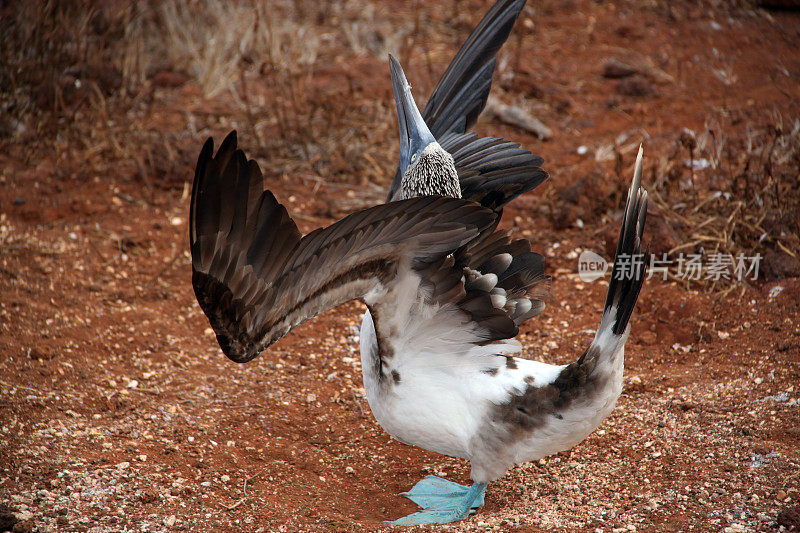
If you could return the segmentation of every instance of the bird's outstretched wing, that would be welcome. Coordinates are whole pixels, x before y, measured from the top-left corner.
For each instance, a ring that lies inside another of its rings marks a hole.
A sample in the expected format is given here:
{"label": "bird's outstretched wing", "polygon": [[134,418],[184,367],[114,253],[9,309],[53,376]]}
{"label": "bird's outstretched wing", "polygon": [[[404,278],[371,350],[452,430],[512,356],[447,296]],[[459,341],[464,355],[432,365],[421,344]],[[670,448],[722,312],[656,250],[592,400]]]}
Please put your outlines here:
{"label": "bird's outstretched wing", "polygon": [[[484,108],[491,88],[492,78],[496,64],[495,56],[507,39],[516,20],[525,5],[525,0],[498,0],[469,36],[450,64],[435,88],[422,114],[432,134],[438,139],[451,132],[464,133],[473,125]],[[391,201],[400,185],[402,176],[398,166],[387,197]]]}
{"label": "bird's outstretched wing", "polygon": [[460,183],[462,198],[469,199],[490,208],[499,213],[506,204],[518,196],[535,188],[548,178],[548,174],[540,168],[543,159],[522,148],[518,144],[493,137],[480,137],[472,133],[448,133],[439,140],[440,146],[453,156]]}
{"label": "bird's outstretched wing", "polygon": [[259,166],[237,149],[236,133],[232,132],[223,142],[214,157],[212,138],[207,141],[199,156],[191,199],[190,230],[194,290],[201,307],[207,316],[226,355],[236,362],[249,361],[292,329],[320,313],[350,299],[369,297],[374,300],[409,275],[427,270],[495,224],[496,214],[470,201],[436,197],[422,197],[378,206],[354,213],[326,228],[316,230],[303,237],[285,209],[265,187]]}

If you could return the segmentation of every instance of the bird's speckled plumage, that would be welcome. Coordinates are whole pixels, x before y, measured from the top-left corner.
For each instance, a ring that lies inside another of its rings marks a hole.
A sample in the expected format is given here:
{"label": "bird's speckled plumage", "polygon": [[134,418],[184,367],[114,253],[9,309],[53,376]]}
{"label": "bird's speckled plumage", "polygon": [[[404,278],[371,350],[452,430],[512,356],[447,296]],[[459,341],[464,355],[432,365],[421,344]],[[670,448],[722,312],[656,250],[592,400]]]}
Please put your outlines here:
{"label": "bird's speckled plumage", "polygon": [[401,182],[399,199],[404,199],[427,195],[434,195],[461,198],[461,191],[458,176],[452,156],[443,149],[435,142],[428,145],[409,165]]}

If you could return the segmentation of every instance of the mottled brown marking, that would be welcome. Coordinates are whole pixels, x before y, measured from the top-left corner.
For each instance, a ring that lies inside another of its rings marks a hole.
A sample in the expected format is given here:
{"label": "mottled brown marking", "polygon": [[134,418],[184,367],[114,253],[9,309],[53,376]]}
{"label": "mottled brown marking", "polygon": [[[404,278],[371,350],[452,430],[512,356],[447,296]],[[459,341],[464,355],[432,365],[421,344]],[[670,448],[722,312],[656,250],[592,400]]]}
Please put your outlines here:
{"label": "mottled brown marking", "polygon": [[516,369],[519,367],[518,366],[515,359],[511,356],[506,356],[506,368],[510,369],[511,370]]}
{"label": "mottled brown marking", "polygon": [[535,378],[532,376],[527,376],[524,378],[524,382],[529,385],[531,385],[535,382]]}
{"label": "mottled brown marking", "polygon": [[[378,349],[378,355],[373,362],[376,374],[379,382],[384,382],[387,376],[383,369],[383,362],[390,359],[394,356],[394,351],[388,340],[391,334],[385,335],[382,329],[379,315],[375,307],[367,306],[372,316],[375,330]],[[396,379],[394,375],[397,372],[393,370],[392,376],[395,383],[399,383],[399,372]]]}
{"label": "mottled brown marking", "polygon": [[578,360],[564,368],[553,383],[541,387],[534,386],[532,376],[525,377],[525,381],[528,385],[522,393],[512,396],[506,403],[498,405],[494,414],[494,418],[506,424],[510,431],[513,439],[525,438],[530,432],[543,426],[551,417],[562,418],[561,413],[565,411],[579,398],[589,400],[604,386],[607,380],[596,375],[593,371],[596,366],[598,354],[596,348],[590,347]]}
{"label": "mottled brown marking", "polygon": [[396,370],[392,370],[391,372],[392,378],[395,384],[399,384],[401,381],[401,377],[398,371]]}
{"label": "mottled brown marking", "polygon": [[481,371],[484,373],[493,376],[497,375],[497,374],[499,370],[498,368],[488,368]]}

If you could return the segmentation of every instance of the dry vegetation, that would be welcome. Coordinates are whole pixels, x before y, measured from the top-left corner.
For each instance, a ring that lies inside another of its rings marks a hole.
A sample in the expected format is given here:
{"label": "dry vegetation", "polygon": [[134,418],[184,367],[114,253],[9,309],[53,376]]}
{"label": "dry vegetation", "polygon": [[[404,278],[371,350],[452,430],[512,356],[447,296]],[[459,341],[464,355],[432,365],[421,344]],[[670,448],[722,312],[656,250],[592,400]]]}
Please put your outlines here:
{"label": "dry vegetation", "polygon": [[[306,232],[382,197],[394,167],[397,143],[386,53],[398,53],[421,102],[488,5],[488,0],[406,3],[358,0],[144,1],[73,0],[0,3],[0,390],[0,531],[13,521],[19,531],[104,531],[163,530],[288,531],[371,530],[415,507],[395,496],[429,471],[467,481],[465,463],[399,445],[376,425],[363,398],[352,330],[361,308],[352,303],[303,327],[250,366],[226,366],[190,291],[186,247],[186,199],[197,153],[204,139],[236,128],[249,155],[257,158],[272,187]],[[564,363],[585,347],[605,287],[581,284],[573,275],[579,250],[611,248],[636,148],[644,142],[651,204],[648,232],[653,251],[675,260],[681,253],[762,255],[762,275],[757,282],[650,280],[637,307],[626,363],[629,373],[620,406],[602,430],[572,452],[517,469],[490,488],[485,510],[456,530],[772,531],[798,523],[800,340],[800,20],[794,11],[765,11],[757,1],[531,1],[499,58],[493,94],[501,104],[542,121],[553,134],[547,142],[489,108],[477,131],[517,141],[544,157],[553,181],[507,208],[504,221],[545,253],[554,278],[552,306],[522,333],[527,354]]]}

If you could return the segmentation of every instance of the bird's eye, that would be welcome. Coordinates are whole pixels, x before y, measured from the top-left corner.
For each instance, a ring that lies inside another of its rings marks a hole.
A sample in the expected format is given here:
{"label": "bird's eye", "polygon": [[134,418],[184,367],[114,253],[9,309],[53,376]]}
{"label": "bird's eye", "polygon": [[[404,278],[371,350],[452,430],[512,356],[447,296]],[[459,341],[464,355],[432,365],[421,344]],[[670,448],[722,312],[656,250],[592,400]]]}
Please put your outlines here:
{"label": "bird's eye", "polygon": [[413,153],[411,157],[411,161],[414,161],[417,157],[418,154],[417,153]]}

